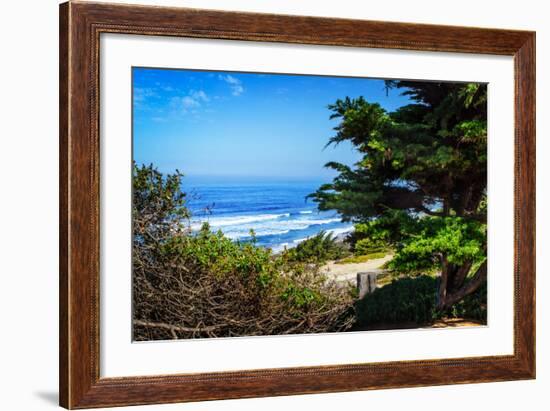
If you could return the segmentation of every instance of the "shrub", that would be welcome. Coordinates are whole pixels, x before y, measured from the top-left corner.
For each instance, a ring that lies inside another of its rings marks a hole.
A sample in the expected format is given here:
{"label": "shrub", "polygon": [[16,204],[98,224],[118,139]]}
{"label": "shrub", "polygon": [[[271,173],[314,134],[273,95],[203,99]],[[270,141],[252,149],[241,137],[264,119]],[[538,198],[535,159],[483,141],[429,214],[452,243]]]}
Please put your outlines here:
{"label": "shrub", "polygon": [[344,331],[354,322],[353,297],[348,291],[327,280],[314,266],[303,264],[289,265],[282,256],[273,256],[270,250],[247,243],[232,242],[220,232],[212,232],[206,223],[199,232],[192,233],[184,221],[189,215],[184,203],[185,196],[180,190],[181,176],[163,176],[151,167],[134,167],[134,201],[133,205],[134,225],[133,259],[133,335],[135,340],[157,340],[178,338],[220,337]]}
{"label": "shrub", "polygon": [[[390,247],[391,239],[391,231],[383,224],[388,224],[385,218],[385,221],[375,220],[355,224],[354,230],[349,239],[353,249],[354,254],[359,255],[363,255],[367,254],[387,251]],[[391,226],[396,224],[393,220],[390,225]]]}
{"label": "shrub", "polygon": [[368,254],[385,252],[389,247],[385,243],[378,241],[374,241],[369,238],[364,238],[359,240],[355,243],[354,250],[354,255],[364,255]]}
{"label": "shrub", "polygon": [[305,263],[322,264],[330,260],[334,260],[342,258],[350,254],[349,250],[343,243],[338,241],[331,233],[326,233],[323,231],[316,235],[307,239],[300,243],[295,247],[287,250],[283,253],[286,260],[291,263]]}
{"label": "shrub", "polygon": [[437,279],[426,275],[422,276],[399,278],[367,295],[356,303],[357,327],[363,327],[383,323],[403,323],[412,322],[418,324],[427,324],[442,318],[454,318],[461,317],[486,322],[486,285],[449,309],[444,311],[436,311],[436,293]]}

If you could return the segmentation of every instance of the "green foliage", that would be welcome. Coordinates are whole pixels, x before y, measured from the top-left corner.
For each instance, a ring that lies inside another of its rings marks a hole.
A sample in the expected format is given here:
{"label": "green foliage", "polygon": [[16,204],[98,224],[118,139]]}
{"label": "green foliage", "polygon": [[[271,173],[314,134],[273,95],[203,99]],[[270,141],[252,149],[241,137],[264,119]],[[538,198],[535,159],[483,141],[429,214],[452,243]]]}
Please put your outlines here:
{"label": "green foliage", "polygon": [[283,253],[283,257],[290,263],[305,263],[322,264],[330,260],[334,260],[342,258],[349,254],[348,248],[343,243],[338,241],[331,233],[326,233],[323,231],[301,242],[295,247],[288,249]]}
{"label": "green foliage", "polygon": [[206,223],[196,235],[176,235],[168,237],[165,242],[161,244],[159,250],[162,256],[175,263],[193,267],[197,271],[206,271],[221,281],[229,275],[236,275],[246,280],[254,278],[256,282],[253,287],[260,289],[266,288],[277,274],[278,265],[272,260],[270,250],[250,244],[239,244],[223,236],[221,231],[215,232],[211,231]]}
{"label": "green foliage", "polygon": [[164,176],[156,169],[152,165],[146,166],[145,165],[139,166],[134,163],[133,168],[133,176],[132,180],[133,188],[133,219],[145,224],[158,227],[166,227],[190,216],[189,212],[185,205],[186,203],[186,194],[181,191],[180,186],[183,174],[178,171],[172,175]]}
{"label": "green foliage", "polygon": [[480,287],[480,288],[457,303],[450,308],[444,311],[439,311],[437,312],[440,317],[445,316],[452,318],[465,318],[479,321],[485,324],[487,323],[487,283],[485,282]]}
{"label": "green foliage", "polygon": [[486,285],[482,287],[449,309],[441,311],[436,309],[436,285],[438,280],[433,277],[422,275],[423,276],[399,278],[367,295],[356,303],[357,320],[356,327],[367,327],[379,324],[413,323],[420,325],[426,325],[442,318],[463,318],[485,322],[487,317],[486,306]]}
{"label": "green foliage", "polygon": [[364,223],[356,224],[354,252],[359,255],[389,248],[395,251],[394,258],[388,264],[389,269],[403,273],[412,273],[429,272],[441,268],[441,259],[444,255],[447,262],[452,264],[459,265],[469,262],[479,263],[486,258],[486,224],[479,221],[456,216],[438,217],[409,214],[401,210],[388,210],[377,218]]}
{"label": "green foliage", "polygon": [[486,85],[474,84],[422,83],[401,81],[387,83],[389,87],[405,88],[403,94],[411,97],[415,102],[400,108],[393,112],[387,112],[377,103],[370,103],[363,98],[337,100],[335,104],[329,106],[333,113],[331,117],[341,121],[335,128],[336,134],[329,140],[329,144],[337,144],[349,140],[364,157],[354,169],[338,163],[328,163],[327,167],[335,169],[339,174],[331,184],[326,184],[310,197],[319,203],[321,209],[336,209],[349,219],[364,222],[388,209],[393,209],[429,213],[433,210],[433,205],[443,201],[446,213],[452,211],[458,216],[476,215],[477,207],[486,187],[487,160],[486,155]]}
{"label": "green foliage", "polygon": [[[371,103],[362,97],[340,99],[328,107],[332,112],[331,118],[338,120],[333,137],[329,141],[329,145],[349,141],[363,157],[352,167],[333,162],[326,163],[326,167],[334,169],[338,174],[331,183],[323,185],[311,196],[321,210],[337,210],[346,220],[355,222],[356,231],[351,240],[355,254],[375,252],[390,248],[395,250],[395,258],[389,265],[393,270],[409,273],[439,270],[446,279],[448,275],[454,280],[442,282],[447,288],[442,298],[441,306],[446,306],[446,296],[459,296],[475,287],[464,288],[464,280],[475,276],[462,274],[486,258],[487,118],[487,85],[480,84],[398,81],[387,81],[387,87],[401,89],[413,102],[389,113],[377,103]],[[475,281],[476,287],[484,281],[484,269]]]}
{"label": "green foliage", "polygon": [[[133,266],[134,338],[138,340],[181,338],[215,337],[344,331],[352,325],[354,318],[352,294],[331,282],[313,266],[294,261],[291,265],[286,256],[274,256],[269,249],[255,246],[253,231],[251,242],[243,243],[235,242],[224,236],[221,231],[212,232],[207,223],[197,232],[192,232],[187,221],[191,216],[185,205],[186,194],[181,191],[181,173],[164,176],[152,167],[134,166],[134,196],[133,209],[134,221]],[[301,248],[299,256],[308,259],[328,258],[339,253],[339,247],[331,236],[320,236],[318,242]]]}
{"label": "green foliage", "polygon": [[406,278],[395,280],[390,284],[376,290],[357,302],[356,307],[358,325],[366,325],[384,322],[391,323],[409,322],[422,323],[427,323],[433,319],[435,303],[435,282],[433,278],[426,276],[421,276],[416,278]]}
{"label": "green foliage", "polygon": [[361,263],[369,261],[375,259],[379,259],[385,257],[387,253],[385,252],[376,252],[372,253],[363,255],[355,255],[343,258],[343,259],[336,261],[336,264],[346,264]]}
{"label": "green foliage", "polygon": [[293,283],[289,283],[285,289],[281,296],[283,300],[287,301],[290,305],[296,308],[302,308],[314,303],[321,303],[323,299],[321,294],[309,287],[300,287]]}
{"label": "green foliage", "polygon": [[360,255],[376,252],[381,252],[393,247],[401,241],[405,233],[414,222],[414,218],[404,211],[396,210],[385,210],[378,218],[355,224],[355,229],[352,235],[351,241],[353,245],[354,254]]}
{"label": "green foliage", "polygon": [[486,257],[486,224],[473,220],[469,220],[459,217],[427,217],[415,219],[414,224],[407,225],[410,231],[404,232],[401,240],[397,247],[395,258],[389,263],[389,268],[401,272],[418,272],[435,269],[441,266],[441,256],[445,256],[447,262],[456,265],[460,265],[470,262],[482,262]]}
{"label": "green foliage", "polygon": [[380,241],[373,240],[369,238],[364,238],[359,240],[355,243],[354,250],[354,254],[360,256],[373,253],[380,253],[384,250],[388,248],[386,244]]}

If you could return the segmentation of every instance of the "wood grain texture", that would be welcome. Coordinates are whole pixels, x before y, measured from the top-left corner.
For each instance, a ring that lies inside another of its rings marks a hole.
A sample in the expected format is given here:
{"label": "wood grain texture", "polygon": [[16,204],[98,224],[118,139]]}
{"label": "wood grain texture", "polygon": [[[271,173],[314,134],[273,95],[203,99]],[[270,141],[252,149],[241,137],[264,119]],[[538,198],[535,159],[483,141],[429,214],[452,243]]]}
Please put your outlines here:
{"label": "wood grain texture", "polygon": [[68,202],[68,154],[67,149],[69,127],[68,126],[68,109],[70,104],[68,96],[68,86],[69,82],[68,75],[69,70],[68,59],[68,3],[60,5],[59,32],[60,30],[59,45],[59,136],[59,183],[60,187],[59,196],[59,293],[60,302],[59,323],[59,398],[61,404],[69,404],[68,392],[69,378],[69,352],[68,341],[69,337],[68,320],[69,291],[68,282],[68,215],[69,211]]}
{"label": "wood grain texture", "polygon": [[531,366],[534,376],[535,370],[535,276],[536,269],[535,264],[536,207],[535,122],[535,92],[535,34],[533,34],[515,54],[516,97],[515,112],[516,146],[515,197],[515,223],[516,231],[515,246],[516,296],[515,307],[516,311],[515,326],[516,345],[519,349],[517,354],[526,366]]}
{"label": "wood grain texture", "polygon": [[[67,408],[82,408],[312,393],[510,380],[535,378],[535,36],[533,32],[290,16],[211,11],[191,9],[70,2],[60,5],[60,404]],[[514,355],[444,360],[396,362],[374,364],[342,365],[163,376],[151,377],[100,378],[99,367],[99,120],[99,59],[100,33],[118,33],[258,41],[448,52],[481,53],[514,56],[516,83],[515,126],[516,135],[515,204],[515,280]]]}

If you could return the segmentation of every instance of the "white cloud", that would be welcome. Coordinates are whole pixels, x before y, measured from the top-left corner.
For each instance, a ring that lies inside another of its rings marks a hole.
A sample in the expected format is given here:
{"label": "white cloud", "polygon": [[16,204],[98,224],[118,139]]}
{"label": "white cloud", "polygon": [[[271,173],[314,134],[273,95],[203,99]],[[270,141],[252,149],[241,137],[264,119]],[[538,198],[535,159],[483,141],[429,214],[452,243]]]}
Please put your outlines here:
{"label": "white cloud", "polygon": [[190,90],[188,95],[182,97],[180,96],[173,97],[170,101],[171,106],[177,110],[180,109],[185,113],[190,109],[195,109],[201,107],[202,103],[206,103],[210,101],[208,95],[204,91],[200,90]]}
{"label": "white cloud", "polygon": [[220,75],[217,77],[221,80],[226,82],[230,86],[232,93],[234,96],[238,96],[244,92],[245,91],[241,81],[238,79],[228,74],[229,75],[222,76],[224,75]]}
{"label": "white cloud", "polygon": [[145,100],[146,99],[144,98],[157,96],[157,95],[153,88],[147,88],[135,87],[134,90],[134,99],[138,101],[141,101]]}
{"label": "white cloud", "polygon": [[181,101],[181,105],[185,108],[197,107],[200,106],[200,103],[196,100],[190,96],[186,96],[182,98],[181,97],[180,103]]}
{"label": "white cloud", "polygon": [[199,91],[191,90],[189,95],[194,99],[197,101],[208,102],[209,100],[209,98],[204,91],[200,90]]}

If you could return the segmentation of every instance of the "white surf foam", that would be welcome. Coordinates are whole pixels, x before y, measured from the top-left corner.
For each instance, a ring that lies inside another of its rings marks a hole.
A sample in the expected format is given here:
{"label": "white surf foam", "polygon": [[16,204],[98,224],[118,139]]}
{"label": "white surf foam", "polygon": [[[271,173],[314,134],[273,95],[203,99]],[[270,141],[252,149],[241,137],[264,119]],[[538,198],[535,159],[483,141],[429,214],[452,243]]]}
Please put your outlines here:
{"label": "white surf foam", "polygon": [[218,217],[213,217],[200,221],[195,221],[191,224],[191,228],[195,230],[200,229],[203,223],[207,222],[212,228],[224,227],[231,226],[236,226],[258,222],[278,219],[284,217],[288,217],[291,215],[288,213],[281,214],[270,214],[248,215],[240,216]]}

